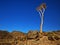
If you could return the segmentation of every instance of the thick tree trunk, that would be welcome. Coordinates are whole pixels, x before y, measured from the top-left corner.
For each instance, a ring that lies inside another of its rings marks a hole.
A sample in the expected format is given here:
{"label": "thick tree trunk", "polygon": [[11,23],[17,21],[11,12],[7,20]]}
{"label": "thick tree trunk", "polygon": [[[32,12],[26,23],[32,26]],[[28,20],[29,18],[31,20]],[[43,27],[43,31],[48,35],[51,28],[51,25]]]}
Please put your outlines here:
{"label": "thick tree trunk", "polygon": [[40,29],[40,33],[42,33],[43,24],[43,20],[44,16],[42,12],[41,16],[41,20]]}

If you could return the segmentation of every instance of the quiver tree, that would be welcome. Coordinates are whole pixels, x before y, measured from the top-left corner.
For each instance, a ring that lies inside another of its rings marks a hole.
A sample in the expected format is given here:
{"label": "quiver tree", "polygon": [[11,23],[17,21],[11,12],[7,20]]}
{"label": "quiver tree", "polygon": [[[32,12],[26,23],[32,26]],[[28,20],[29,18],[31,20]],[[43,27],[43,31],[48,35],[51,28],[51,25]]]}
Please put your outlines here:
{"label": "quiver tree", "polygon": [[40,27],[40,33],[42,33],[43,22],[44,18],[44,13],[46,8],[46,4],[44,3],[41,4],[41,5],[37,7],[37,11],[39,12],[41,20]]}

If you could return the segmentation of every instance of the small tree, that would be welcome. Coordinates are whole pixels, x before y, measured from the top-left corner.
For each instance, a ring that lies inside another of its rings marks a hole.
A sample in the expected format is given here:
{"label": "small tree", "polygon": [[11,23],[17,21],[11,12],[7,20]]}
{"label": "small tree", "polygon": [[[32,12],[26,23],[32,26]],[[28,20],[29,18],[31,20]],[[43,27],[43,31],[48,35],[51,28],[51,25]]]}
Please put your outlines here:
{"label": "small tree", "polygon": [[43,22],[44,18],[43,20],[44,16],[44,13],[46,8],[46,4],[44,3],[41,4],[41,5],[37,7],[37,11],[39,12],[41,20],[40,29],[40,33],[42,33]]}

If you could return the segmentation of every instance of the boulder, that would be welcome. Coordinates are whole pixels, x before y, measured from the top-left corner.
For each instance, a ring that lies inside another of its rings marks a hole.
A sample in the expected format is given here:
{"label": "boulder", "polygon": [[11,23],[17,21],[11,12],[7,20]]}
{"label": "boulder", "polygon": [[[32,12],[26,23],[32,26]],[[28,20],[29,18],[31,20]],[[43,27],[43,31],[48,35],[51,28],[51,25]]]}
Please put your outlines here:
{"label": "boulder", "polygon": [[22,40],[21,41],[26,39],[26,35],[23,33],[18,31],[14,31],[10,34],[12,34],[14,39],[18,40]]}
{"label": "boulder", "polygon": [[34,39],[38,37],[39,35],[38,31],[29,31],[27,35],[27,38],[30,39]]}
{"label": "boulder", "polygon": [[14,37],[11,35],[10,34],[8,31],[0,31],[0,39],[12,39]]}

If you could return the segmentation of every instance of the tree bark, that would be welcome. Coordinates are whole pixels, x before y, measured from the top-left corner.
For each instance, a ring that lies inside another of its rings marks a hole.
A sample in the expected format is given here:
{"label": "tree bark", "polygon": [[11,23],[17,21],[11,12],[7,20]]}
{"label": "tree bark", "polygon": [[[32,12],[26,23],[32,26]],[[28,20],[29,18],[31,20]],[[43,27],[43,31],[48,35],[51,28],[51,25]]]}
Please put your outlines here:
{"label": "tree bark", "polygon": [[40,29],[40,33],[42,33],[43,21],[44,16],[42,12],[41,16],[41,20]]}

